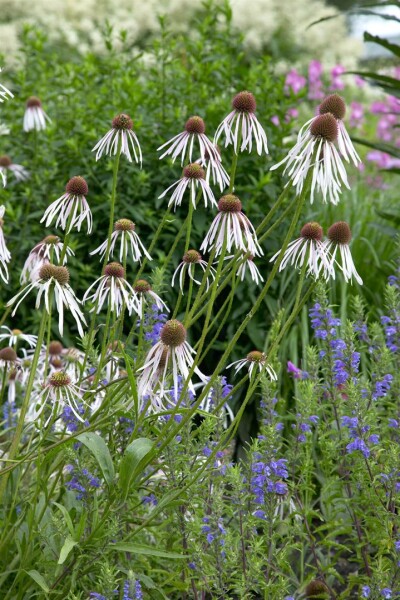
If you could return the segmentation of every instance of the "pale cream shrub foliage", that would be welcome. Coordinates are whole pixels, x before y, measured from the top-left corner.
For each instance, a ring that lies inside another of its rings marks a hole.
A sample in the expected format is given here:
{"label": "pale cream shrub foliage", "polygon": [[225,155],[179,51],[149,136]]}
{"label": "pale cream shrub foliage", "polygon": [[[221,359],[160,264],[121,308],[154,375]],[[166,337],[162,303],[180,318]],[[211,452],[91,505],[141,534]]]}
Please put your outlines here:
{"label": "pale cream shrub foliage", "polygon": [[[44,28],[52,40],[64,39],[83,53],[89,50],[100,52],[104,50],[102,32],[106,19],[114,29],[115,42],[118,46],[119,30],[126,29],[129,42],[134,43],[145,35],[159,31],[158,14],[168,14],[172,29],[187,30],[191,18],[200,4],[191,0],[37,0],[0,0],[0,51],[8,56],[15,56],[18,46],[18,33],[24,23],[37,24]],[[303,60],[317,58],[329,66],[341,61],[346,67],[352,67],[360,53],[360,45],[348,37],[344,16],[307,28],[313,21],[338,13],[335,9],[326,5],[322,0],[251,0],[231,0],[234,26],[245,35],[245,42],[249,49],[257,51],[268,45],[278,35],[282,36],[301,52]]]}

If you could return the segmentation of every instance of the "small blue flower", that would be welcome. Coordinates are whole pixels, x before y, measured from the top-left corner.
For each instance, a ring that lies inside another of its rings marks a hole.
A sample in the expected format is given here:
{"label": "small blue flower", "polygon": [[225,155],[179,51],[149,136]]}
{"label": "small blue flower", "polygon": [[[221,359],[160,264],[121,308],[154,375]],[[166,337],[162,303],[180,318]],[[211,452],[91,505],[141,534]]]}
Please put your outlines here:
{"label": "small blue flower", "polygon": [[366,585],[362,587],[362,597],[365,598],[369,598],[371,591],[370,587]]}
{"label": "small blue flower", "polygon": [[389,600],[392,598],[392,590],[389,588],[385,588],[381,590],[381,596],[386,599],[390,599]]}

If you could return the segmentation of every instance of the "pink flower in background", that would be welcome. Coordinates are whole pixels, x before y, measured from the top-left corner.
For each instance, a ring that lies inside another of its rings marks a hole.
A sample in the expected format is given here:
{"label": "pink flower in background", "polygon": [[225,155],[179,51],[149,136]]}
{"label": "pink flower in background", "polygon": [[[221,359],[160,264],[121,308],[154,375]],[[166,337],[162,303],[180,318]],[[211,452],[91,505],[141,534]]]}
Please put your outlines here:
{"label": "pink flower in background", "polygon": [[278,127],[280,125],[280,121],[278,116],[277,115],[273,115],[275,116],[271,117],[271,121],[274,125]]}
{"label": "pink flower in background", "polygon": [[393,76],[398,79],[400,79],[400,67],[395,67],[394,70]]}
{"label": "pink flower in background", "polygon": [[388,108],[385,102],[380,101],[376,101],[371,104],[370,110],[372,114],[380,114],[388,112]]}
{"label": "pink flower in background", "polygon": [[393,126],[397,123],[397,119],[396,115],[391,114],[387,114],[382,116],[379,121],[377,126],[377,130],[376,135],[382,140],[388,142],[392,140],[393,132],[394,131]]}
{"label": "pink flower in background", "polygon": [[364,110],[363,105],[357,102],[352,102],[350,105],[351,110],[350,117],[350,123],[351,127],[360,128],[362,125],[364,121]]}
{"label": "pink flower in background", "polygon": [[377,150],[373,150],[367,154],[367,160],[372,161],[370,162],[375,162],[378,167],[383,169],[400,168],[400,159],[393,157],[386,153]]}
{"label": "pink flower in background", "polygon": [[290,87],[294,94],[298,94],[306,85],[307,81],[306,78],[299,74],[296,69],[291,69],[286,76],[285,83],[285,91],[288,91]]}
{"label": "pink flower in background", "polygon": [[297,118],[299,116],[299,112],[298,109],[294,108],[290,108],[286,113],[285,117],[285,121],[288,122],[289,122],[293,119]]}
{"label": "pink flower in background", "polygon": [[341,77],[341,75],[345,72],[345,68],[341,65],[339,64],[332,68],[331,73],[331,82],[330,89],[335,90],[340,90],[344,89],[345,85]]}
{"label": "pink flower in background", "polygon": [[308,98],[314,100],[323,98],[324,96],[323,89],[322,91],[323,84],[321,80],[323,69],[321,62],[317,60],[312,60],[309,65],[308,74],[309,83],[309,87]]}
{"label": "pink flower in background", "polygon": [[357,74],[354,78],[354,83],[355,81],[356,86],[360,87],[360,88],[365,86],[366,82],[363,78],[358,75]]}
{"label": "pink flower in background", "polygon": [[394,96],[388,96],[387,98],[387,102],[388,108],[390,112],[400,113],[400,99]]}

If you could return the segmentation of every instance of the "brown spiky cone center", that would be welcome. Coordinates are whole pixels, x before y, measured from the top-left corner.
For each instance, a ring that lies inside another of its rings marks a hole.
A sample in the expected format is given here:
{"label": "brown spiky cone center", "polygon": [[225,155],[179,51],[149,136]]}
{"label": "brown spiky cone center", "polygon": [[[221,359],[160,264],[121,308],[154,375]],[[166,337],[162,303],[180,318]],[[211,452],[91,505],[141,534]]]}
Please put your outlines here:
{"label": "brown spiky cone center", "polygon": [[192,264],[193,263],[199,263],[202,259],[202,258],[201,254],[197,251],[193,249],[189,249],[184,255],[182,260],[186,263]]}
{"label": "brown spiky cone center", "polygon": [[13,363],[17,361],[17,355],[15,351],[12,347],[6,347],[0,350],[0,360],[2,360],[8,363]]}
{"label": "brown spiky cone center", "polygon": [[201,179],[205,179],[205,173],[204,169],[198,164],[196,163],[192,163],[188,165],[183,169],[183,177],[191,179],[195,179],[197,180]]}
{"label": "brown spiky cone center", "polygon": [[308,240],[322,241],[323,237],[323,230],[321,226],[316,222],[309,222],[302,227],[301,232],[301,237],[302,237]]}
{"label": "brown spiky cone center", "polygon": [[112,262],[108,264],[107,264],[104,269],[104,275],[108,276],[109,277],[124,278],[125,276],[125,270],[123,266],[119,263],[117,262]]}
{"label": "brown spiky cone center", "polygon": [[327,235],[329,240],[337,244],[342,244],[347,245],[351,240],[352,235],[351,230],[348,224],[344,221],[340,221],[333,224],[328,230]]}
{"label": "brown spiky cone center", "polygon": [[49,382],[51,386],[58,388],[62,387],[67,386],[71,383],[71,378],[63,371],[57,371],[51,375],[49,379]]}
{"label": "brown spiky cone center", "polygon": [[220,198],[218,202],[218,208],[220,212],[240,212],[242,208],[242,203],[238,197],[232,194],[228,194]]}
{"label": "brown spiky cone center", "polygon": [[309,583],[306,587],[304,592],[305,594],[305,598],[308,599],[321,600],[329,598],[329,592],[327,587],[323,581],[315,579]]}
{"label": "brown spiky cone center", "polygon": [[114,230],[117,231],[134,231],[135,229],[135,223],[128,219],[125,218],[117,220],[114,224]]}
{"label": "brown spiky cone center", "polygon": [[68,284],[70,277],[69,272],[67,268],[62,266],[57,266],[50,263],[46,263],[39,269],[39,278],[45,281],[49,281],[53,277],[60,285],[64,285]]}
{"label": "brown spiky cone center", "polygon": [[142,279],[139,280],[137,280],[134,286],[134,291],[138,293],[146,293],[152,290],[151,286],[146,280]]}
{"label": "brown spiky cone center", "polygon": [[204,134],[205,132],[205,124],[203,119],[199,116],[192,116],[186,121],[185,125],[185,129],[187,133],[192,134]]}
{"label": "brown spiky cone center", "polygon": [[40,107],[42,106],[42,104],[39,98],[35,96],[30,96],[32,97],[29,97],[26,103],[27,108]]}
{"label": "brown spiky cone center", "polygon": [[165,346],[176,347],[181,346],[186,340],[186,330],[182,323],[175,319],[167,321],[161,329],[160,338],[163,344],[167,345]]}
{"label": "brown spiky cone center", "polygon": [[9,156],[7,155],[3,155],[1,156],[0,157],[0,167],[8,168],[9,167],[12,165],[12,162]]}
{"label": "brown spiky cone center", "polygon": [[120,113],[122,114],[116,115],[112,121],[112,125],[113,129],[122,130],[132,130],[133,126],[133,122],[130,116],[124,113]]}
{"label": "brown spiky cone center", "polygon": [[256,109],[256,101],[254,96],[251,92],[247,91],[242,91],[235,96],[232,101],[232,107],[239,112],[254,113]]}
{"label": "brown spiky cone center", "polygon": [[50,356],[57,356],[61,354],[63,350],[63,346],[60,342],[55,340],[50,342],[48,347],[49,351]]}
{"label": "brown spiky cone center", "polygon": [[313,137],[326,140],[329,142],[336,142],[338,135],[338,127],[337,122],[334,116],[330,113],[325,113],[327,114],[322,114],[316,117],[311,124],[310,131]]}
{"label": "brown spiky cone center", "polygon": [[83,177],[79,176],[73,176],[68,182],[65,189],[67,193],[76,196],[86,196],[88,193],[88,185],[86,181]]}
{"label": "brown spiky cone center", "polygon": [[264,353],[256,350],[248,353],[246,359],[251,362],[255,362],[260,363],[265,361],[266,357]]}
{"label": "brown spiky cone center", "polygon": [[319,112],[321,115],[326,113],[330,113],[338,120],[343,120],[346,112],[346,105],[344,99],[336,93],[328,96],[323,100],[319,107]]}

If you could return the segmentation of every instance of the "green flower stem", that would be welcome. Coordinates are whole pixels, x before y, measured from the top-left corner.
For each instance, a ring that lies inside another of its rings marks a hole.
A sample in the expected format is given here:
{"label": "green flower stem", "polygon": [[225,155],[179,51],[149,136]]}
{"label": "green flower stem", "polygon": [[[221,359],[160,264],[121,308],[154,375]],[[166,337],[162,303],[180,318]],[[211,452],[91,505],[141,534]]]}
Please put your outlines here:
{"label": "green flower stem", "polygon": [[[187,221],[187,227],[185,245],[184,254],[188,251],[190,243],[190,237],[192,225],[194,208],[191,198],[189,201],[189,209]],[[198,191],[195,200],[196,207],[201,195],[201,186]]]}
{"label": "green flower stem", "polygon": [[113,232],[116,195],[118,175],[118,172],[121,154],[122,140],[120,135],[119,137],[117,151],[114,162],[113,169],[112,190],[111,194],[110,209],[110,215],[108,235],[107,242],[107,246],[104,258],[103,268],[108,264],[109,258],[111,242],[111,237]]}
{"label": "green flower stem", "polygon": [[[149,248],[148,249],[148,253],[150,256],[152,252],[164,227],[168,217],[170,214],[171,207],[167,207],[167,208],[153,238]],[[135,279],[139,279],[141,275],[148,260],[145,254],[144,256],[140,268]]]}
{"label": "green flower stem", "polygon": [[[185,315],[185,319],[184,324],[187,328],[193,317],[193,315],[199,306],[199,305],[203,303],[204,298],[202,296],[203,291],[206,286],[208,276],[211,270],[213,260],[214,260],[216,252],[216,244],[214,244],[205,271],[204,271],[200,286],[198,290],[191,310],[188,315]],[[207,307],[203,305],[203,312]],[[209,291],[207,288],[207,296],[209,295]]]}
{"label": "green flower stem", "polygon": [[289,185],[286,185],[275,203],[271,208],[267,214],[259,225],[256,229],[256,234],[262,231],[280,206],[283,202],[288,194],[289,190]]}
{"label": "green flower stem", "polygon": [[183,320],[186,321],[186,316],[189,314],[191,301],[192,299],[193,289],[194,283],[192,278],[190,276],[189,279],[189,288],[187,298],[186,306],[185,315]]}
{"label": "green flower stem", "polygon": [[[121,340],[122,338],[125,312],[126,306],[124,301],[121,311],[121,313],[119,318],[119,322],[117,319],[116,324],[115,332],[113,332],[113,337],[112,342],[115,338],[114,333],[119,331],[119,333],[117,333],[117,339]],[[123,252],[123,267],[125,275],[125,279],[127,275],[127,245],[125,242]]]}
{"label": "green flower stem", "polygon": [[180,288],[179,290],[178,299],[175,306],[172,317],[170,318],[175,319],[178,313],[179,308],[184,294],[183,293]]}
{"label": "green flower stem", "polygon": [[111,313],[111,300],[109,297],[109,302],[108,304],[106,320],[104,328],[100,358],[99,360],[93,385],[94,388],[96,388],[99,382],[104,361],[106,355],[108,338],[108,332],[110,331]]}
{"label": "green flower stem", "polygon": [[289,205],[283,212],[278,219],[275,220],[273,224],[269,227],[267,231],[262,234],[258,239],[259,243],[260,243],[270,235],[272,231],[278,227],[284,220],[293,210],[297,202],[297,197],[295,197]]}
{"label": "green flower stem", "polygon": [[[282,247],[277,259],[273,266],[270,274],[253,307],[242,322],[227,346],[214,371],[213,375],[204,387],[198,399],[189,413],[184,416],[180,424],[170,433],[176,435],[182,426],[183,427],[193,415],[196,408],[207,395],[213,384],[213,382],[220,372],[224,365],[226,360],[250,321],[261,305],[274,279],[299,219],[309,187],[312,176],[312,171],[309,171],[304,184],[302,192],[299,196],[295,214],[290,225]],[[181,392],[181,398],[184,398],[187,391],[189,381],[192,376],[199,361],[199,353],[198,351]]]}
{"label": "green flower stem", "polygon": [[81,369],[81,377],[80,381],[82,381],[87,363],[88,357],[88,353],[93,344],[94,338],[94,331],[97,315],[97,310],[99,298],[97,297],[93,310],[91,321],[88,334],[88,339],[85,353],[83,363]]}
{"label": "green flower stem", "polygon": [[2,381],[0,395],[0,406],[2,406],[5,392],[6,384],[7,371],[7,367],[5,365],[3,368]]}
{"label": "green flower stem", "polygon": [[[46,323],[48,316],[46,311],[44,308],[42,315],[35,352],[33,357],[25,395],[22,404],[18,421],[15,432],[8,455],[9,460],[13,460],[17,453],[23,430],[26,413],[27,412],[36,374],[39,357],[45,333]],[[0,480],[0,503],[5,491],[9,474],[6,472]]]}
{"label": "green flower stem", "polygon": [[[217,339],[224,325],[230,314],[232,306],[237,285],[237,280],[233,277],[232,287],[230,292],[228,296],[209,327],[209,331],[213,329],[216,324],[219,323],[218,328],[213,337],[204,351],[199,358],[199,362],[202,362],[214,343]],[[194,348],[196,351],[197,347],[195,344]]]}

